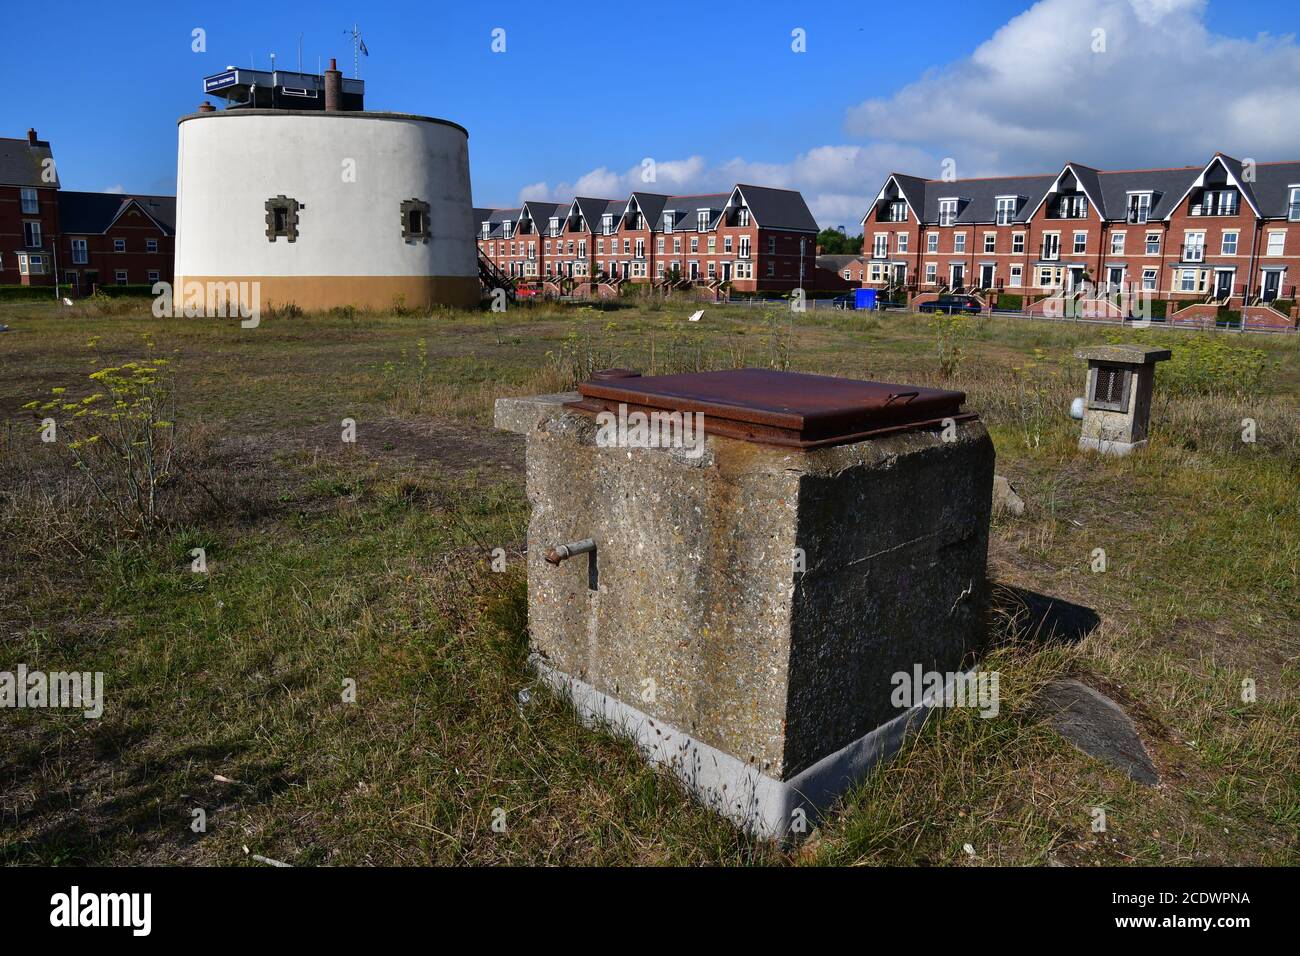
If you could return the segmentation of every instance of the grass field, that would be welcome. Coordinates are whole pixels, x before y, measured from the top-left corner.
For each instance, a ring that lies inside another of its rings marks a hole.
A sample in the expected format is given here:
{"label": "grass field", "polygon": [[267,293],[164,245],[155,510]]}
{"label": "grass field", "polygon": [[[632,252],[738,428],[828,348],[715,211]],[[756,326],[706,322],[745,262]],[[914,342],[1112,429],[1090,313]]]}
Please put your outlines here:
{"label": "grass field", "polygon": [[[1129,331],[1001,318],[963,321],[941,330],[919,315],[807,314],[712,306],[698,324],[684,321],[694,307],[518,308],[507,313],[268,315],[255,330],[218,320],[156,320],[138,303],[53,308],[42,304],[0,306],[0,490],[0,669],[104,671],[106,711],[98,721],[55,710],[0,710],[0,860],[12,863],[247,863],[252,853],[296,864],[1295,864],[1300,853],[1300,337]],[[999,597],[990,667],[1001,671],[1002,711],[990,721],[963,710],[938,712],[899,757],[845,799],[808,843],[788,851],[750,840],[690,801],[670,778],[642,765],[628,742],[581,726],[567,707],[536,686],[527,666],[521,440],[489,428],[494,397],[557,390],[613,364],[654,372],[757,365],[961,388],[992,431],[999,466],[1029,503],[1023,516],[995,518],[989,564]],[[113,515],[62,442],[44,443],[30,401],[89,396],[97,368],[165,356],[174,372],[176,468],[160,490],[158,524],[147,532]],[[1170,342],[1176,358],[1159,369],[1150,448],[1121,460],[1077,453],[1078,424],[1064,413],[1084,382],[1074,346],[1113,339]],[[1149,789],[1076,750],[1034,719],[1027,704],[1046,680],[1079,675],[1129,708],[1163,776]],[[1091,607],[1102,623],[1079,643],[1046,643],[1025,632],[1014,608],[1018,588]],[[191,550],[206,549],[207,574],[191,571]],[[494,547],[507,549],[507,571],[490,570]],[[356,420],[356,443],[341,442],[343,418]],[[1093,807],[1106,809],[1107,830],[1093,833]],[[1090,555],[1100,546],[1110,567],[1094,574]],[[1255,442],[1242,441],[1243,418],[1255,421]],[[1242,701],[1244,679],[1258,687],[1255,702]],[[356,703],[343,702],[344,681],[355,681]]]}

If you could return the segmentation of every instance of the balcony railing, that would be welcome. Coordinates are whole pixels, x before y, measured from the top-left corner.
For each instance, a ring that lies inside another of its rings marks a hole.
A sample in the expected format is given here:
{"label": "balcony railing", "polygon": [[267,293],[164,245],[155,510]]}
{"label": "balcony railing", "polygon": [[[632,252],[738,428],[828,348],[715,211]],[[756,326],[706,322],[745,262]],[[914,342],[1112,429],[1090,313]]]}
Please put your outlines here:
{"label": "balcony railing", "polygon": [[1145,208],[1129,209],[1126,221],[1130,224],[1146,224],[1150,218],[1150,208]]}
{"label": "balcony railing", "polygon": [[1190,215],[1194,217],[1227,217],[1239,215],[1240,208],[1238,202],[1228,204],[1206,205],[1201,204],[1193,205],[1190,210]]}

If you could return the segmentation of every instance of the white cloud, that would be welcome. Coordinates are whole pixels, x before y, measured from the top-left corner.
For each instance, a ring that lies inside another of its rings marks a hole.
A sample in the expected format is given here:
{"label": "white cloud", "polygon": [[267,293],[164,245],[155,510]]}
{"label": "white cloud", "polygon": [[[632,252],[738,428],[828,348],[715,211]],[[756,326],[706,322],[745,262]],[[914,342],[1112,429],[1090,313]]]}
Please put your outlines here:
{"label": "white cloud", "polygon": [[119,184],[114,185],[103,188],[102,192],[110,194],[124,194],[125,192],[123,185]]}
{"label": "white cloud", "polygon": [[1300,51],[1293,36],[1241,40],[1213,35],[1204,24],[1204,0],[1044,0],[1000,28],[968,58],[924,75],[889,98],[869,100],[850,110],[845,124],[850,134],[938,147],[956,159],[958,176],[1055,171],[1066,159],[1111,168],[1196,164],[1218,151],[1262,161],[1300,156],[1300,127],[1286,119],[1300,99]]}
{"label": "white cloud", "polygon": [[844,130],[856,142],[816,146],[779,163],[738,158],[711,163],[701,156],[656,162],[656,182],[643,183],[640,163],[620,173],[601,165],[570,183],[535,183],[521,190],[520,198],[566,199],[576,194],[622,198],[635,189],[672,193],[722,191],[739,181],[801,190],[821,225],[855,229],[879,185],[891,170],[938,178],[944,158],[953,157],[959,177],[1057,171],[1065,160],[1112,168],[1196,164],[1218,151],[1259,161],[1300,158],[1300,124],[1293,122],[1300,95],[1300,50],[1293,35],[1237,39],[1215,35],[1205,26],[1205,0],[1044,0],[1006,23],[968,57],[925,73],[890,97],[870,99],[847,110]]}

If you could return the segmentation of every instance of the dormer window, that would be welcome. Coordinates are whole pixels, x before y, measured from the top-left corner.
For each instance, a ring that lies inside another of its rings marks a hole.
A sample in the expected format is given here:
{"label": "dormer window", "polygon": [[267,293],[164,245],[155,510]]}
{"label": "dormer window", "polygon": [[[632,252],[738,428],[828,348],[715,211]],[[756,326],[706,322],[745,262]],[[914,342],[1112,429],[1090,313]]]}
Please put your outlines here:
{"label": "dormer window", "polygon": [[704,232],[708,230],[709,225],[710,215],[707,210],[701,210],[697,212],[697,232]]}
{"label": "dormer window", "polygon": [[503,233],[504,238],[511,238],[513,234],[512,229],[512,221],[507,219],[503,221],[502,225]]}
{"label": "dormer window", "polygon": [[612,215],[608,214],[602,216],[602,231],[603,235],[611,235],[613,231]]}
{"label": "dormer window", "polygon": [[1000,226],[1010,225],[1014,219],[1016,203],[1016,197],[998,197],[996,200],[996,224]]}
{"label": "dormer window", "polygon": [[892,222],[907,222],[907,206],[905,201],[894,200],[890,202],[887,208],[885,221]]}
{"label": "dormer window", "polygon": [[1295,186],[1291,186],[1289,192],[1288,220],[1293,222],[1300,221],[1300,185]]}
{"label": "dormer window", "polygon": [[481,228],[483,238],[487,238],[490,233],[490,222],[484,221]]}
{"label": "dormer window", "polygon": [[1135,193],[1128,196],[1128,209],[1127,222],[1137,224],[1143,224],[1149,221],[1152,197],[1152,193]]}
{"label": "dormer window", "polygon": [[664,213],[663,222],[663,231],[668,234],[673,233],[674,217],[674,212],[669,211]]}
{"label": "dormer window", "polygon": [[552,217],[549,221],[549,235],[553,237],[558,236],[560,229],[558,217]]}
{"label": "dormer window", "polygon": [[955,199],[939,199],[939,225],[944,226],[949,226],[953,225],[957,216],[957,211],[958,201]]}

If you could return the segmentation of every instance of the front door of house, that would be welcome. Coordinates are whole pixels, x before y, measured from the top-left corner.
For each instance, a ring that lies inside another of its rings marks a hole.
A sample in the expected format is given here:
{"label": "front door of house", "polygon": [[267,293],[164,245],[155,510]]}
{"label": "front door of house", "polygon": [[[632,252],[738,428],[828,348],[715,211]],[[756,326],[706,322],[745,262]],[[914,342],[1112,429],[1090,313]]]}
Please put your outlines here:
{"label": "front door of house", "polygon": [[1215,286],[1215,300],[1225,300],[1230,297],[1233,283],[1233,272],[1226,270],[1221,270],[1216,272]]}
{"label": "front door of house", "polygon": [[722,280],[725,282],[731,280],[731,267],[732,265],[730,261],[724,261],[722,264]]}
{"label": "front door of house", "polygon": [[1274,301],[1278,296],[1281,272],[1277,270],[1271,270],[1264,273],[1263,301],[1268,302]]}
{"label": "front door of house", "polygon": [[964,266],[958,264],[951,267],[951,288],[955,290],[959,290],[964,288]]}
{"label": "front door of house", "polygon": [[906,266],[903,264],[895,264],[893,268],[894,272],[894,282],[897,286],[901,287],[905,284]]}
{"label": "front door of house", "polygon": [[1078,288],[1082,282],[1084,269],[1081,267],[1070,267],[1068,271],[1068,291],[1073,291]]}
{"label": "front door of house", "polygon": [[981,265],[980,284],[982,288],[992,288],[994,281],[995,266],[987,264]]}
{"label": "front door of house", "polygon": [[1113,292],[1117,292],[1122,289],[1124,274],[1124,267],[1110,267],[1108,271],[1108,283],[1109,291]]}

